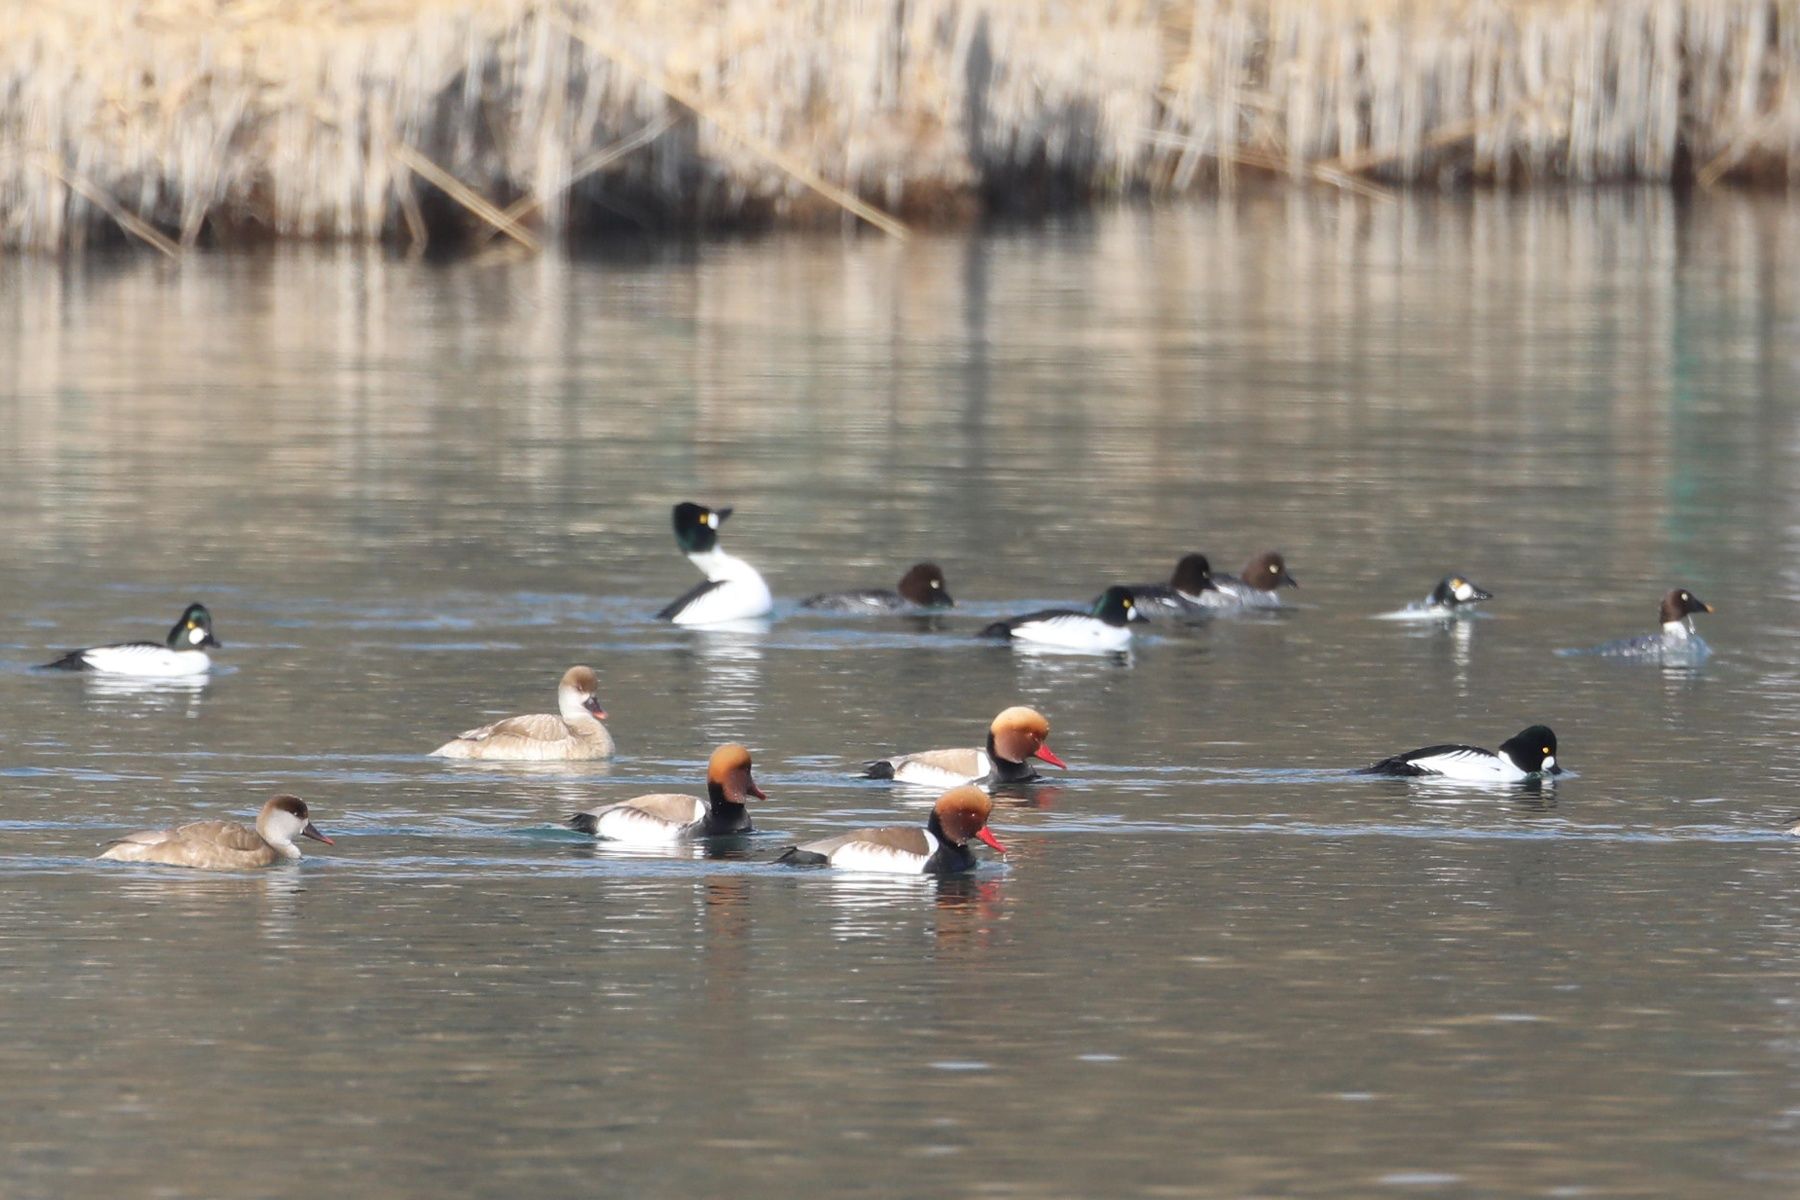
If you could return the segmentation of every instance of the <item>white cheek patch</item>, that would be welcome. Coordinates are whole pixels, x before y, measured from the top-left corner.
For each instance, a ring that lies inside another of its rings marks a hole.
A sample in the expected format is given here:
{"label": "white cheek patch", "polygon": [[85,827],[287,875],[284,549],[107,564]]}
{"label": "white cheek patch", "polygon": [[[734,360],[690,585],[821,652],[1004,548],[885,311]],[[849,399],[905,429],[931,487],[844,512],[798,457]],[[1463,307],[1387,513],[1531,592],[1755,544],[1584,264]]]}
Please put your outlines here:
{"label": "white cheek patch", "polygon": [[1465,582],[1458,584],[1454,590],[1454,594],[1457,600],[1463,602],[1469,601],[1473,596],[1474,588],[1469,584]]}
{"label": "white cheek patch", "polygon": [[1549,755],[1544,758],[1541,769],[1546,772],[1551,771],[1556,767],[1556,760],[1554,755]]}
{"label": "white cheek patch", "polygon": [[197,646],[203,643],[207,636],[207,631],[202,627],[197,626],[189,630],[188,639],[190,643]]}

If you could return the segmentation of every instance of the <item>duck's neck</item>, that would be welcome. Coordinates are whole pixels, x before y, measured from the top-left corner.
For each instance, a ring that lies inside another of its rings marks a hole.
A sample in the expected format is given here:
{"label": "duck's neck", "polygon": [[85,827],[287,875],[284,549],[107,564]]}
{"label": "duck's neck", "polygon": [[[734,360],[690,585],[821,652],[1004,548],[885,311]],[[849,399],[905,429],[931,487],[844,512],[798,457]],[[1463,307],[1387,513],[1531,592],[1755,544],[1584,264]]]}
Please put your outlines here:
{"label": "duck's neck", "polygon": [[1668,641],[1685,641],[1694,636],[1695,630],[1692,617],[1688,616],[1674,620],[1663,622],[1662,631],[1664,639]]}
{"label": "duck's neck", "polygon": [[603,723],[588,710],[580,697],[572,691],[559,695],[559,715],[574,736],[594,736],[604,728]]}
{"label": "duck's neck", "polygon": [[[1020,782],[1037,778],[1037,773],[1028,762],[1015,762],[1002,757],[997,749],[994,735],[991,730],[987,740],[986,753],[992,765],[993,774],[996,782]],[[937,818],[934,812],[933,821]]]}
{"label": "duck's neck", "polygon": [[708,833],[727,833],[748,831],[751,826],[747,805],[730,799],[726,796],[723,786],[716,782],[708,781],[708,813],[704,823]]}
{"label": "duck's neck", "polygon": [[686,556],[707,580],[717,582],[758,577],[758,573],[747,563],[715,546],[713,549],[703,552],[690,553]]}

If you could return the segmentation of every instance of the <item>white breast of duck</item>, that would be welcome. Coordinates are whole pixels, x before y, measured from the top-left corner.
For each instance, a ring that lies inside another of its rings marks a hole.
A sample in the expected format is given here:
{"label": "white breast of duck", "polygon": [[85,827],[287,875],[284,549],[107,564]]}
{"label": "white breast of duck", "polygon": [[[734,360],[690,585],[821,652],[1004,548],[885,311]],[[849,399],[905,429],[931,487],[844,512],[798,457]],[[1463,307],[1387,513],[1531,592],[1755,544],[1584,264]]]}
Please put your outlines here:
{"label": "white breast of duck", "polygon": [[748,563],[715,547],[709,551],[686,556],[706,577],[706,583],[699,585],[678,602],[679,606],[668,619],[677,625],[700,625],[727,622],[763,616],[773,610],[772,594],[759,572]]}

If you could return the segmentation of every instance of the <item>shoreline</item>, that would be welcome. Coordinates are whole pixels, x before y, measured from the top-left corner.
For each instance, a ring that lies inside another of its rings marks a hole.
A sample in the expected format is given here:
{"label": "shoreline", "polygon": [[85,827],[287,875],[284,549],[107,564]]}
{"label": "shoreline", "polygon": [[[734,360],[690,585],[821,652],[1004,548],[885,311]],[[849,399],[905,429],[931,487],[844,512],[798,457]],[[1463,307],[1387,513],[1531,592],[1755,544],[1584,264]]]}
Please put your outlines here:
{"label": "shoreline", "polygon": [[323,14],[294,0],[57,0],[0,11],[0,247],[56,253],[127,239],[174,256],[190,246],[287,240],[364,241],[467,251],[507,242],[525,252],[618,229],[692,233],[789,227],[862,227],[895,237],[1000,212],[1050,210],[1114,197],[1204,195],[1266,180],[1380,197],[1401,189],[1525,188],[1620,183],[1789,187],[1800,165],[1800,105],[1784,88],[1800,49],[1774,0],[1578,0],[1574,3],[1348,0],[1055,5],[1039,2],[718,0],[486,0],[482,2],[343,0]]}

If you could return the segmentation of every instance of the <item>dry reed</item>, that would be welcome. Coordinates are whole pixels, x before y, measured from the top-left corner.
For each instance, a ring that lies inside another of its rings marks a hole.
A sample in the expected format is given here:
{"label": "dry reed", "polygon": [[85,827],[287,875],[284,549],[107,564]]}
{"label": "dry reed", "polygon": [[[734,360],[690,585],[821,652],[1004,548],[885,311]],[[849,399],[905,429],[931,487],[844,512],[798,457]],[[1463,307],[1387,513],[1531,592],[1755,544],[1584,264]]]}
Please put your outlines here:
{"label": "dry reed", "polygon": [[1384,185],[1739,179],[1790,182],[1800,167],[1799,20],[1774,0],[429,0],[5,0],[0,3],[0,244],[56,250],[123,233],[172,254],[205,235],[369,239],[503,234],[523,246],[617,222],[660,227],[839,219],[904,234],[900,219],[1135,190],[1172,193],[1233,184],[1250,172],[1376,192]]}

